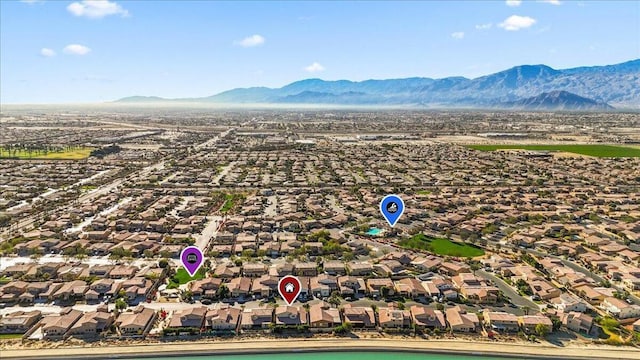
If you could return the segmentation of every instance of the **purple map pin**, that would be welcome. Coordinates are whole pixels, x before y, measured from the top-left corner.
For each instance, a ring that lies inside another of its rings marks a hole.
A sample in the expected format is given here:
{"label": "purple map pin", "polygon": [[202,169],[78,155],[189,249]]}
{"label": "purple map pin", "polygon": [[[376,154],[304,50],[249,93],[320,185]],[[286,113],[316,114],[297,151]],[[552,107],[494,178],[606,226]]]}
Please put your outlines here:
{"label": "purple map pin", "polygon": [[204,257],[202,251],[198,247],[194,246],[189,246],[182,250],[180,257],[182,264],[187,271],[192,278],[203,263],[203,259]]}

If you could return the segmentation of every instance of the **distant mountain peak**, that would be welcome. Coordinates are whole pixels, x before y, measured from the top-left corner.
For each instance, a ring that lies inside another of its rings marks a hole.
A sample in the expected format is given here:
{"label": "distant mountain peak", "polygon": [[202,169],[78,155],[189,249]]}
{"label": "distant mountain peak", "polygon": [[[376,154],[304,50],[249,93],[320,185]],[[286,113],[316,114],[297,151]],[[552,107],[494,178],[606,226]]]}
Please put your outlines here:
{"label": "distant mountain peak", "polygon": [[606,103],[596,101],[592,99],[586,98],[564,90],[553,90],[555,91],[545,92],[535,96],[503,104],[499,107],[507,106],[505,107],[519,108],[531,110],[590,110],[610,110],[615,108]]}
{"label": "distant mountain peak", "polygon": [[[339,80],[327,81],[317,78],[302,79],[279,88],[256,87],[231,89],[205,98],[179,99],[183,101],[237,104],[288,104],[322,104],[377,105],[459,107],[490,107],[496,104],[515,104],[519,101],[529,101],[533,103],[554,104],[562,108],[565,103],[568,109],[575,103],[578,108],[610,109],[609,103],[617,107],[640,108],[640,58],[614,65],[583,67],[559,70],[543,64],[517,66],[492,74],[472,79],[456,76],[438,79],[415,77],[399,79],[367,80],[361,81]],[[142,102],[171,101],[158,97],[129,97],[117,101],[122,102]],[[590,100],[600,105],[587,105]]]}

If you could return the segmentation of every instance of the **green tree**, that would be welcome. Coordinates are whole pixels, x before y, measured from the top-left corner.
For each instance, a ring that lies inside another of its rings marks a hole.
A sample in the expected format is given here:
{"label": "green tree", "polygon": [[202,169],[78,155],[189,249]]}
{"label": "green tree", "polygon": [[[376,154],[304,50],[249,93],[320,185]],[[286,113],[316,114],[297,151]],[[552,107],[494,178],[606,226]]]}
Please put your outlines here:
{"label": "green tree", "polygon": [[163,268],[167,268],[168,264],[168,260],[164,258],[159,260],[158,265],[159,267],[165,269]]}
{"label": "green tree", "polygon": [[606,317],[601,319],[600,324],[603,327],[609,329],[607,330],[612,330],[618,328],[620,325],[620,323],[616,320],[610,317]]}
{"label": "green tree", "polygon": [[231,294],[230,291],[226,285],[222,284],[218,289],[216,292],[216,295],[218,299],[224,299],[228,298]]}
{"label": "green tree", "polygon": [[328,299],[327,301],[331,304],[336,306],[340,305],[342,299],[339,292],[338,291],[334,291]]}
{"label": "green tree", "polygon": [[382,286],[380,289],[381,294],[384,299],[388,298],[389,295],[391,291],[391,289],[385,286]]}
{"label": "green tree", "polygon": [[470,263],[470,268],[475,276],[476,271],[482,268],[481,263],[474,261]]}
{"label": "green tree", "polygon": [[542,324],[540,323],[535,326],[535,332],[539,337],[544,338],[545,336],[549,334],[550,330],[548,325]]}
{"label": "green tree", "polygon": [[352,324],[349,322],[343,322],[341,325],[337,326],[334,328],[334,332],[337,334],[344,334],[349,333],[352,329]]}
{"label": "green tree", "polygon": [[126,309],[128,305],[127,305],[126,301],[122,298],[118,298],[115,302],[115,308],[120,311]]}

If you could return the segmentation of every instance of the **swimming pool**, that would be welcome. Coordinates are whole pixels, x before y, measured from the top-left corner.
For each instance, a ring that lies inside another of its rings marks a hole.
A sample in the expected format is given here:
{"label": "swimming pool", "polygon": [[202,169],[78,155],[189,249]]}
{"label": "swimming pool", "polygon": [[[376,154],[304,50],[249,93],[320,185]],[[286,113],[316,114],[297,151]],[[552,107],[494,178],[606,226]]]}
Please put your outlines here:
{"label": "swimming pool", "polygon": [[368,235],[374,236],[379,235],[382,231],[382,229],[376,228],[371,228],[365,233]]}

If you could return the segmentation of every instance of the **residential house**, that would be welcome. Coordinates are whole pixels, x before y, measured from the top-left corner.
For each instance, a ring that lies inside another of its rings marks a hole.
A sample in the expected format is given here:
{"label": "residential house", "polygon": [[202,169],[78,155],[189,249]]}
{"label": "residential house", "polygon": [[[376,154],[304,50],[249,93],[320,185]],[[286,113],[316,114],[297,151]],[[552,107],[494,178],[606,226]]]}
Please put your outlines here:
{"label": "residential house", "polygon": [[460,262],[446,261],[441,263],[439,268],[440,272],[441,272],[450,276],[454,276],[458,275],[462,273],[470,273],[471,271],[468,265],[464,263]]}
{"label": "residential house", "polygon": [[412,278],[405,278],[394,282],[396,294],[397,293],[402,296],[407,297],[414,299],[428,295],[427,292],[423,286],[421,281],[415,278],[411,277]]}
{"label": "residential house", "polygon": [[365,329],[371,329],[376,327],[376,321],[375,314],[372,308],[366,307],[351,306],[351,304],[346,304],[343,308],[343,313],[344,321],[350,323],[354,328]]}
{"label": "residential house", "polygon": [[227,285],[232,297],[236,298],[249,296],[252,282],[251,278],[245,277],[238,277],[231,280]]}
{"label": "residential house", "polygon": [[120,287],[122,283],[120,282],[116,282],[110,279],[101,279],[94,282],[90,285],[90,289],[97,293],[100,296],[107,296],[114,297],[119,291]]}
{"label": "residential house", "polygon": [[611,315],[619,319],[623,319],[640,317],[640,306],[634,304],[630,304],[620,299],[612,297],[608,297],[603,300],[600,307],[604,310]]}
{"label": "residential house", "polygon": [[593,324],[593,318],[589,315],[585,314],[581,312],[571,311],[563,314],[561,318],[562,324],[572,331],[585,333],[587,334],[591,333],[592,328]]}
{"label": "residential house", "polygon": [[0,317],[0,333],[21,334],[25,333],[34,325],[40,320],[42,316],[41,311],[37,310],[30,311],[20,311],[14,312],[7,314],[3,317]]}
{"label": "residential house", "polygon": [[378,308],[378,314],[380,327],[383,329],[405,329],[410,327],[411,321],[411,312],[408,310],[401,310],[395,307],[391,306],[389,307],[382,307]]}
{"label": "residential house", "polygon": [[64,282],[56,292],[52,296],[51,300],[55,299],[56,300],[65,302],[70,301],[77,299],[83,299],[85,294],[89,288],[85,281],[79,280],[73,280],[75,281]]}
{"label": "residential house", "polygon": [[58,340],[63,338],[63,337],[70,329],[83,315],[83,313],[77,310],[73,310],[70,308],[66,308],[59,314],[46,316],[41,319],[43,338],[45,339]]}
{"label": "residential house", "polygon": [[229,306],[225,306],[217,309],[209,309],[206,314],[205,319],[205,327],[215,332],[231,332],[236,333],[239,325],[242,311],[242,309]]}
{"label": "residential house", "polygon": [[546,300],[554,298],[559,296],[563,293],[559,289],[547,281],[545,280],[536,280],[529,282],[529,285],[532,290],[534,294],[533,296],[541,300]]}
{"label": "residential house", "polygon": [[119,315],[115,323],[118,328],[121,335],[125,337],[144,337],[148,333],[157,317],[156,312],[152,309],[140,306],[130,311],[124,312]]}
{"label": "residential house", "polygon": [[241,329],[246,330],[253,330],[268,329],[273,322],[273,308],[258,308],[250,309],[246,308],[242,313],[241,318]]}
{"label": "residential house", "polygon": [[175,311],[171,317],[167,329],[175,330],[179,331],[183,331],[191,329],[195,330],[200,331],[204,324],[205,316],[207,313],[207,308],[203,306],[198,307],[193,307],[182,310]]}
{"label": "residential house", "polygon": [[308,276],[310,277],[317,276],[318,272],[318,265],[314,262],[299,262],[294,265],[295,267],[295,274],[299,276]]}
{"label": "residential house", "polygon": [[268,297],[272,295],[277,293],[277,289],[279,280],[278,277],[269,275],[264,275],[253,280],[251,287],[251,292],[254,296],[259,297]]}
{"label": "residential house", "polygon": [[264,264],[258,263],[247,263],[249,264],[244,264],[242,267],[242,272],[243,276],[250,277],[259,277],[267,274],[268,269],[267,268]]}
{"label": "residential house", "polygon": [[222,283],[222,279],[218,278],[205,278],[191,282],[191,291],[195,299],[196,298],[208,298],[210,299],[215,297],[217,292],[219,288]]}
{"label": "residential house", "polygon": [[496,302],[498,298],[499,290],[498,288],[492,285],[486,280],[478,277],[471,273],[461,273],[451,279],[452,281],[459,290],[462,295],[468,300],[475,303],[486,304],[492,304]]}
{"label": "residential house", "polygon": [[323,264],[323,268],[324,272],[330,275],[345,275],[346,273],[345,264],[341,261],[333,260],[335,261],[325,261]]}
{"label": "residential house", "polygon": [[576,296],[568,293],[562,293],[560,296],[552,299],[550,301],[556,309],[565,313],[574,312],[585,312],[587,309],[587,304],[583,300]]}
{"label": "residential house", "polygon": [[541,315],[527,315],[518,317],[518,323],[525,333],[535,333],[535,330],[538,325],[543,325],[547,327],[551,331],[553,330],[552,325],[552,321],[547,316]]}
{"label": "residential house", "polygon": [[592,286],[588,285],[584,285],[573,288],[576,293],[590,304],[592,305],[596,305],[600,303],[605,299],[605,295],[595,290]]}
{"label": "residential house", "polygon": [[106,311],[93,311],[85,313],[71,328],[67,334],[69,336],[84,338],[93,338],[98,337],[101,333],[109,328],[114,323],[114,317],[113,313],[110,313],[104,309]]}
{"label": "residential house", "polygon": [[352,276],[364,276],[371,275],[373,272],[373,268],[372,264],[365,262],[348,262],[347,265],[348,274]]}
{"label": "residential house", "polygon": [[366,280],[367,293],[374,298],[378,298],[389,295],[394,295],[395,291],[394,283],[391,279],[387,278],[375,278],[371,279]]}
{"label": "residential house", "polygon": [[143,277],[133,277],[133,278],[126,280],[122,282],[121,289],[125,291],[126,296],[128,303],[133,304],[142,301],[150,295],[154,287],[155,287],[154,282]]}
{"label": "residential house", "polygon": [[307,311],[303,307],[287,306],[280,306],[275,309],[274,319],[275,317],[275,325],[291,326],[306,325],[308,324]]}
{"label": "residential house", "polygon": [[232,267],[225,264],[220,264],[222,265],[218,265],[214,271],[214,275],[215,275],[220,278],[226,280],[236,278],[240,276],[241,268],[239,267]]}
{"label": "residential house", "polygon": [[500,332],[517,332],[519,329],[519,325],[517,316],[509,313],[503,312],[492,311],[485,309],[483,314],[484,322],[486,327]]}
{"label": "residential house", "polygon": [[410,309],[412,319],[412,323],[419,329],[443,329],[446,327],[446,323],[444,315],[440,310],[436,310],[429,308],[425,306],[417,305],[413,305]]}
{"label": "residential house", "polygon": [[449,326],[453,332],[476,332],[479,328],[479,319],[476,313],[469,313],[465,310],[458,306],[456,306],[446,309],[446,320]]}
{"label": "residential house", "polygon": [[309,311],[309,325],[312,330],[323,331],[321,330],[331,331],[335,327],[341,324],[340,313],[338,309],[330,307],[330,305],[324,302],[320,302],[310,306]]}
{"label": "residential house", "polygon": [[364,294],[366,287],[363,279],[358,278],[354,276],[341,276],[337,278],[338,286],[338,290],[343,297],[351,297],[358,294]]}

